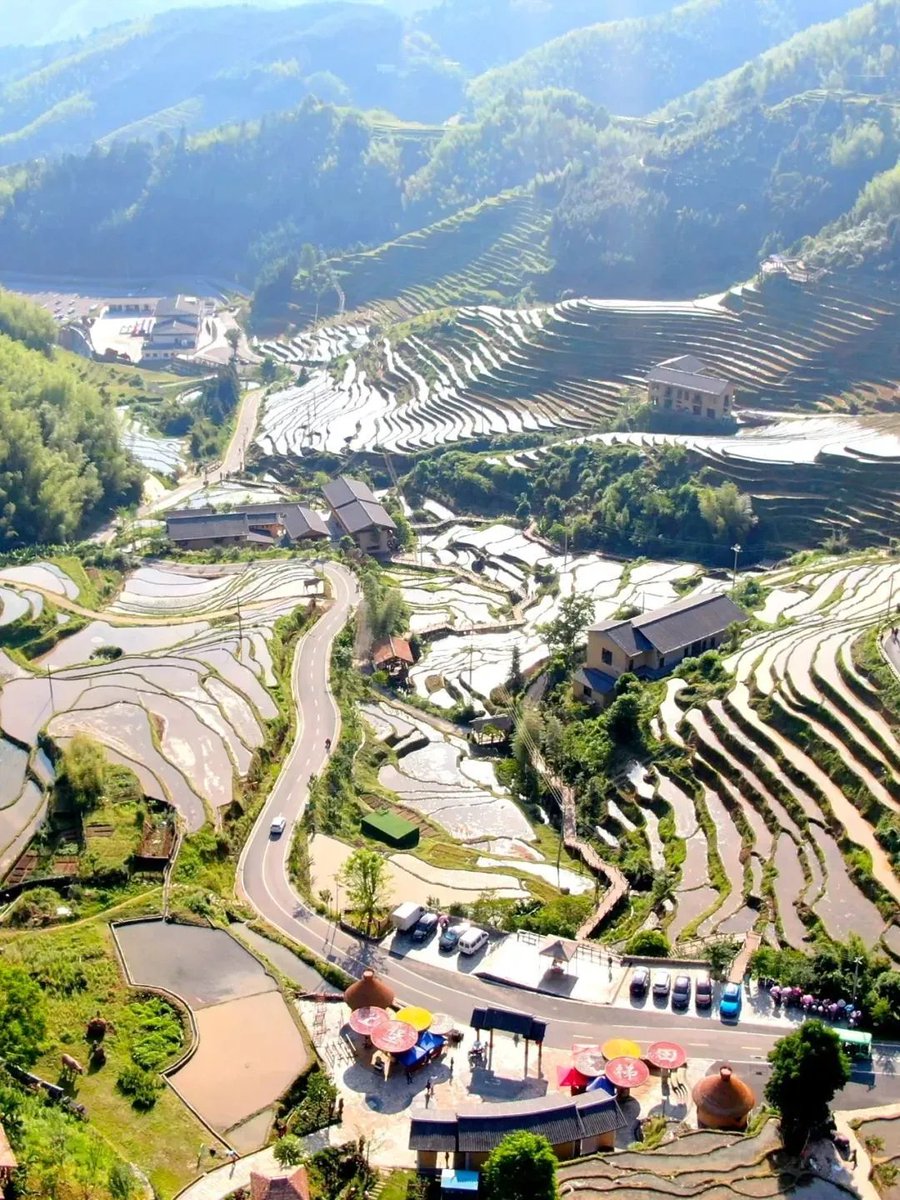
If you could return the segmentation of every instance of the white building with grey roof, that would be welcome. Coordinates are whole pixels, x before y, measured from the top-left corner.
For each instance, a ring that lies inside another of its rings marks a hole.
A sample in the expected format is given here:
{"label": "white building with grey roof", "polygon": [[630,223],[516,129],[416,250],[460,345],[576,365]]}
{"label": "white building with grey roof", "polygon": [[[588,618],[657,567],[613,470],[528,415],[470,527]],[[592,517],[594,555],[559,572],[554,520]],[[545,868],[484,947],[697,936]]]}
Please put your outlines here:
{"label": "white building with grey roof", "polygon": [[729,420],[733,419],[734,384],[711,373],[705,363],[691,355],[682,355],[662,361],[649,372],[647,382],[647,398],[652,408],[659,411],[685,414],[704,420]]}

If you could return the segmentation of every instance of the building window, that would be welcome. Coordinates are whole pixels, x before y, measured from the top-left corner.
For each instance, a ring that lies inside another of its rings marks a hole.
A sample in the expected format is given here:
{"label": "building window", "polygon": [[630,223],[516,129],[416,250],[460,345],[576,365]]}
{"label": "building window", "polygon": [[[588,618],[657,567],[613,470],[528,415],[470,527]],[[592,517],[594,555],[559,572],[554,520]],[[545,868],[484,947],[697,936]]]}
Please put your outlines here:
{"label": "building window", "polygon": [[707,408],[707,419],[716,419],[716,413],[714,408]]}
{"label": "building window", "polygon": [[591,698],[593,693],[591,687],[585,685],[583,690],[584,698]]}
{"label": "building window", "polygon": [[701,403],[701,396],[699,393],[695,393],[694,396],[694,402],[697,403]]}
{"label": "building window", "polygon": [[603,649],[601,653],[601,658],[602,662],[606,665],[611,665],[613,661],[613,656],[611,651],[607,649]]}
{"label": "building window", "polygon": [[694,404],[692,410],[694,415],[699,417],[702,413],[702,406],[699,404]]}
{"label": "building window", "polygon": [[672,410],[672,400],[669,396],[665,400],[664,405],[665,409]]}
{"label": "building window", "polygon": [[660,654],[659,657],[658,665],[660,668],[664,667],[666,662],[665,655]]}

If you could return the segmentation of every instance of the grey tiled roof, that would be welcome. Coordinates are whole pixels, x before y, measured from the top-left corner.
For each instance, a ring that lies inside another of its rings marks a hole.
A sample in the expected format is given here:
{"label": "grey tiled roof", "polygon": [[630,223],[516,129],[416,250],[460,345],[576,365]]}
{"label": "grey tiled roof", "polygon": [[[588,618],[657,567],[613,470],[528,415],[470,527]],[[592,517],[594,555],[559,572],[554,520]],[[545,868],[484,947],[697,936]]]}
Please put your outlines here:
{"label": "grey tiled roof", "polygon": [[458,1113],[417,1111],[412,1112],[409,1149],[440,1152],[454,1150],[480,1152],[491,1151],[511,1131],[524,1130],[545,1136],[554,1146],[625,1128],[627,1120],[615,1099],[603,1093],[586,1093],[576,1097],[559,1094],[506,1104],[481,1105]]}
{"label": "grey tiled roof", "polygon": [[633,656],[646,652],[652,648],[652,644],[635,629],[632,620],[607,620],[592,627],[593,631],[602,632],[628,655]]}
{"label": "grey tiled roof", "polygon": [[662,608],[632,619],[632,623],[638,633],[647,639],[657,651],[663,654],[688,646],[695,642],[723,633],[735,622],[744,622],[747,618],[745,612],[728,597],[722,594],[706,594],[680,600]]}
{"label": "grey tiled roof", "polygon": [[362,530],[373,527],[395,529],[395,523],[382,505],[375,501],[371,502],[357,500],[343,505],[335,511],[335,515],[339,521],[349,533],[354,534]]}
{"label": "grey tiled roof", "polygon": [[648,380],[682,388],[692,392],[716,396],[721,396],[726,392],[730,385],[728,381],[706,374],[685,371],[660,364],[648,373]]}
{"label": "grey tiled roof", "polygon": [[328,504],[335,510],[356,500],[365,501],[376,503],[376,499],[370,488],[361,481],[343,475],[323,485],[322,491]]}

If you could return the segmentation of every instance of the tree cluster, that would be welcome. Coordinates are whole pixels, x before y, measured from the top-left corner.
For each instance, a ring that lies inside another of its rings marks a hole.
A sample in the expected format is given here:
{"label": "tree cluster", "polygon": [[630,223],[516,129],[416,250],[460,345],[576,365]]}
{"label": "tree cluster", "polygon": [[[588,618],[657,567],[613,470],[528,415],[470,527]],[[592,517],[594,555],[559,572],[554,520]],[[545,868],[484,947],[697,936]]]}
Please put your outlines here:
{"label": "tree cluster", "polygon": [[550,447],[533,471],[465,451],[451,451],[421,459],[404,482],[409,494],[440,498],[457,510],[514,515],[524,521],[534,518],[541,533],[575,550],[605,549],[630,553],[678,555],[713,563],[728,563],[728,548],[737,537],[749,548],[760,534],[750,499],[731,482],[715,483],[682,446],[660,446],[649,452],[639,447],[584,443]]}
{"label": "tree cluster", "polygon": [[882,953],[869,949],[858,936],[852,935],[845,944],[823,939],[816,943],[809,955],[789,948],[778,950],[763,946],[751,957],[750,970],[758,978],[770,978],[782,985],[797,986],[815,995],[852,1002],[863,1011],[865,1026],[885,1036],[896,1037],[900,1031],[900,974]]}
{"label": "tree cluster", "polygon": [[0,332],[0,548],[7,549],[33,542],[60,544],[74,539],[84,529],[119,506],[138,499],[142,473],[120,446],[116,414],[93,388],[77,380],[70,368],[42,351],[43,322],[31,308],[0,304],[0,314],[5,313],[6,326],[42,348],[34,349]]}

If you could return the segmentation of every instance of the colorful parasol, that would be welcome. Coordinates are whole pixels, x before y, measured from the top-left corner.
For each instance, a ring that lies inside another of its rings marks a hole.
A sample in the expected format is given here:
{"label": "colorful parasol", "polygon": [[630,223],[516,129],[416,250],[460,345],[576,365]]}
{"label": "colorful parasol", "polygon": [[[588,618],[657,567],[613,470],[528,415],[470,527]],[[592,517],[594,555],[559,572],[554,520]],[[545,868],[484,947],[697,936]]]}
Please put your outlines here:
{"label": "colorful parasol", "polygon": [[358,1034],[369,1036],[389,1023],[390,1019],[389,1015],[385,1009],[377,1006],[365,1006],[352,1012],[349,1019],[349,1026]]}
{"label": "colorful parasol", "polygon": [[645,1058],[651,1065],[664,1070],[675,1070],[685,1065],[687,1058],[686,1052],[682,1046],[673,1042],[659,1041],[650,1045]]}
{"label": "colorful parasol", "polygon": [[445,1013],[433,1013],[429,1029],[433,1033],[437,1035],[446,1036],[456,1027],[456,1023],[452,1017]]}
{"label": "colorful parasol", "polygon": [[605,1073],[606,1078],[618,1088],[632,1088],[639,1087],[647,1082],[649,1078],[649,1069],[646,1063],[637,1058],[629,1056],[622,1056],[613,1059],[606,1064]]}
{"label": "colorful parasol", "polygon": [[407,1023],[419,1032],[426,1030],[432,1025],[433,1015],[430,1011],[422,1007],[410,1006],[397,1011],[396,1020]]}
{"label": "colorful parasol", "polygon": [[588,1048],[580,1051],[574,1058],[574,1068],[588,1079],[603,1075],[606,1064],[603,1054],[595,1048]]}
{"label": "colorful parasol", "polygon": [[575,1066],[571,1065],[559,1064],[557,1067],[557,1083],[560,1088],[586,1087],[589,1082],[589,1078],[581,1073]]}
{"label": "colorful parasol", "polygon": [[419,1033],[413,1026],[404,1021],[390,1020],[382,1027],[376,1030],[371,1036],[372,1044],[379,1049],[392,1053],[403,1053],[417,1044]]}
{"label": "colorful parasol", "polygon": [[641,1058],[640,1046],[631,1039],[623,1038],[614,1038],[606,1041],[602,1047],[602,1053],[607,1060],[623,1057]]}

